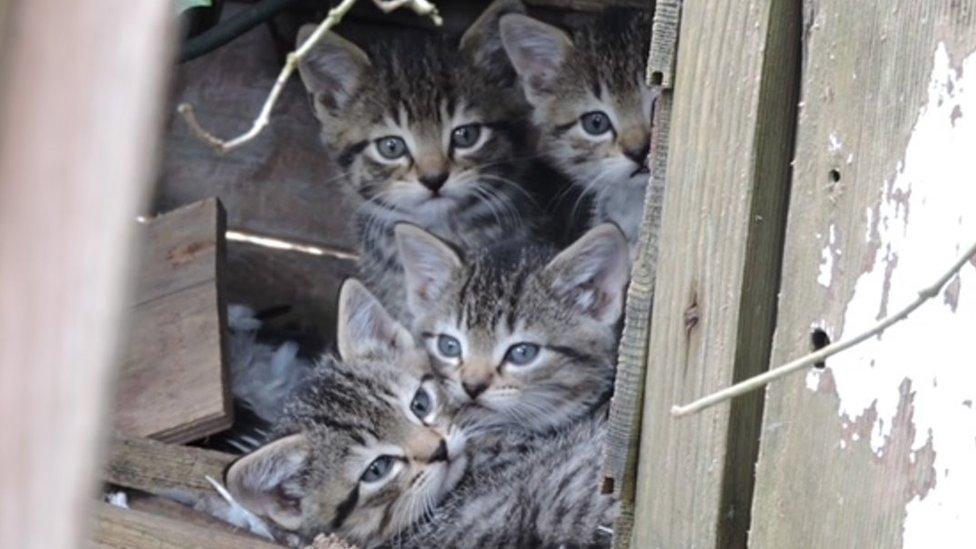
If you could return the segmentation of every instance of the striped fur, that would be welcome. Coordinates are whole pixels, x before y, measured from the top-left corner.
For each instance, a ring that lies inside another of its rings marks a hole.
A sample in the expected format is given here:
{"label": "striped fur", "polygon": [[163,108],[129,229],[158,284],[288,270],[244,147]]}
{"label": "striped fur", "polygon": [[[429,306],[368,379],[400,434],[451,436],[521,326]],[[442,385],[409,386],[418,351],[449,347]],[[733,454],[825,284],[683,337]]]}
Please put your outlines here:
{"label": "striped fur", "polygon": [[619,507],[612,495],[601,494],[605,421],[591,418],[558,434],[533,440],[502,443],[506,455],[500,466],[475,468],[428,519],[392,541],[389,546],[407,549],[438,547],[465,548],[609,547],[612,538],[608,528],[616,518]]}
{"label": "striped fur", "polygon": [[[523,182],[531,148],[529,109],[515,83],[515,76],[501,48],[496,22],[501,14],[524,11],[518,0],[501,0],[494,3],[457,44],[439,35],[378,42],[367,53],[335,35],[328,35],[299,68],[313,98],[316,114],[322,123],[322,135],[343,175],[341,179],[356,212],[353,226],[361,256],[360,277],[399,319],[403,299],[400,268],[392,230],[397,222],[408,222],[423,227],[465,249],[478,248],[505,237],[525,235],[536,219],[534,196]],[[384,137],[402,138],[408,152],[395,160],[384,158],[379,148]],[[474,124],[481,135],[473,146],[461,147],[452,142],[452,131]],[[422,181],[436,180],[438,175],[448,177],[436,191]],[[312,31],[304,28],[300,40]]]}
{"label": "striped fur", "polygon": [[[236,461],[227,472],[227,488],[248,510],[271,521],[280,540],[295,544],[308,543],[317,533],[333,533],[363,548],[374,547],[417,521],[457,484],[467,466],[464,435],[451,421],[454,411],[440,389],[426,354],[357,281],[347,281],[341,290],[339,344],[341,359],[325,355],[311,376],[304,391],[287,407],[278,429],[279,439]],[[387,475],[375,481],[363,476],[380,456],[390,456],[392,465]],[[421,390],[430,397],[430,411],[421,417],[410,406]]]}
{"label": "striped fur", "polygon": [[[608,221],[616,223],[624,232],[633,248],[638,236],[643,207],[644,190],[649,177],[646,164],[650,146],[650,119],[654,93],[644,80],[651,25],[649,12],[627,10],[609,10],[595,23],[568,34],[557,28],[520,14],[505,15],[500,22],[504,47],[520,77],[526,96],[533,107],[532,118],[540,133],[539,148],[543,156],[570,178],[585,198],[592,200],[591,226]],[[595,112],[605,113],[611,123],[609,129],[600,135],[593,135],[584,130],[584,115]]]}
{"label": "striped fur", "polygon": [[[445,381],[447,393],[458,403],[477,407],[484,428],[518,428],[531,433],[550,432],[589,414],[609,397],[613,381],[617,323],[621,312],[624,288],[629,272],[626,243],[620,231],[611,225],[598,225],[561,253],[545,245],[515,239],[492,246],[463,261],[447,244],[416,227],[397,226],[397,238],[406,273],[407,300],[413,319],[414,334],[423,340],[437,370]],[[532,362],[516,366],[508,353],[520,344],[535,346],[539,350]],[[441,347],[443,338],[452,338],[460,347],[459,356],[446,356]]]}

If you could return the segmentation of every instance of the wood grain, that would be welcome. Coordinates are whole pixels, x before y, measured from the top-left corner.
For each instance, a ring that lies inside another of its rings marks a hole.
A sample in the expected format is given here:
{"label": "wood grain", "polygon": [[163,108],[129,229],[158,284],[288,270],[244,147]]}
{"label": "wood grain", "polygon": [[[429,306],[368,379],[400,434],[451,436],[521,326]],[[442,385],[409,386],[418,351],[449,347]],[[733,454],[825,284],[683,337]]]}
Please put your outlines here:
{"label": "wood grain", "polygon": [[129,328],[129,337],[117,382],[114,418],[114,428],[127,435],[151,437],[171,442],[188,442],[228,428],[232,420],[222,341],[225,325],[220,273],[224,258],[224,213],[219,203],[212,199],[152,219],[147,225],[137,294]]}
{"label": "wood grain", "polygon": [[747,532],[752,463],[759,443],[755,432],[761,410],[758,398],[741,402],[676,422],[667,412],[672,404],[718,388],[766,366],[773,324],[795,109],[795,79],[798,74],[799,14],[787,2],[757,1],[718,4],[683,3],[674,88],[660,252],[648,350],[632,548],[744,547]]}
{"label": "wood grain", "polygon": [[135,300],[137,305],[207,282],[213,283],[222,260],[218,246],[223,246],[223,238],[219,231],[226,223],[223,207],[216,199],[210,198],[168,212],[152,219],[145,225],[137,278]]}
{"label": "wood grain", "polygon": [[213,494],[213,488],[205,477],[209,476],[219,481],[223,478],[225,468],[233,462],[236,456],[210,450],[164,443],[149,439],[114,434],[110,442],[103,477],[106,482],[122,487],[140,490],[150,494],[164,494],[171,490],[178,490],[182,492]]}
{"label": "wood grain", "polygon": [[120,343],[136,229],[132,218],[145,202],[158,135],[158,107],[163,98],[170,45],[171,3],[115,0],[5,0],[0,65],[0,419],[0,547],[58,549],[78,546],[83,537],[87,506],[96,489],[97,451],[115,350]]}
{"label": "wood grain", "polygon": [[94,510],[94,531],[90,542],[96,547],[125,549],[148,548],[161,548],[184,549],[192,548],[209,549],[269,548],[280,546],[248,536],[234,534],[215,529],[134,510],[128,510],[103,503],[97,503]]}
{"label": "wood grain", "polygon": [[[976,50],[976,2],[859,2],[824,0],[804,2],[806,58],[777,330],[770,363],[778,365],[809,352],[813,328],[823,328],[833,341],[852,335],[884,315],[904,305],[926,279],[933,279],[973,237],[971,175],[972,163],[962,169],[967,152],[940,156],[964,135],[955,116],[972,116],[966,109],[954,110],[964,85],[934,70],[940,49],[948,54],[949,75],[973,80],[961,63]],[[965,433],[973,421],[959,390],[976,394],[975,384],[953,383],[943,367],[962,372],[972,368],[972,326],[960,326],[974,301],[963,292],[976,273],[964,270],[957,285],[878,339],[829,359],[822,373],[800,374],[768,386],[750,541],[753,548],[808,547],[971,546],[976,502],[969,487],[956,499],[939,492],[972,485],[973,439]],[[960,451],[970,453],[964,467],[957,466]],[[918,146],[929,147],[922,157],[909,155]],[[920,361],[909,349],[917,347],[927,350]],[[945,233],[937,234],[941,219],[948,219]],[[857,314],[868,302],[866,319]],[[925,258],[911,251],[924,248]],[[904,356],[891,356],[899,348]]]}
{"label": "wood grain", "polygon": [[[663,210],[672,106],[672,93],[670,89],[661,88],[651,122],[651,150],[648,163],[650,173],[645,200],[638,253],[631,270],[631,278],[627,292],[624,325],[618,348],[617,372],[607,427],[605,482],[603,489],[611,492],[620,500],[620,513],[614,525],[614,547],[626,547],[630,540],[634,519],[635,497],[645,379],[648,362],[647,355],[651,313],[660,251],[660,238]],[[669,54],[675,55],[674,44],[668,37],[677,35],[678,17],[659,17],[656,13],[651,31],[650,59],[663,59]],[[673,66],[672,60],[666,64]]]}

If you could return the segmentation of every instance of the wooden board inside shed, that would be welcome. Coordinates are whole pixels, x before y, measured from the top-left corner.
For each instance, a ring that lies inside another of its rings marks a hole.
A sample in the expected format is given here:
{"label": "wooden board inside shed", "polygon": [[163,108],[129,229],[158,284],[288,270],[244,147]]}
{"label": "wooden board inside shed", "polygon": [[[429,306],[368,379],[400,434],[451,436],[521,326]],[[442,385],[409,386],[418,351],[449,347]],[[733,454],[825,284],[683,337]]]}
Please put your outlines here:
{"label": "wooden board inside shed", "polygon": [[228,428],[232,422],[222,345],[225,322],[219,275],[224,251],[224,213],[219,203],[212,199],[185,207],[150,220],[146,225],[142,259],[138,277],[136,302],[131,315],[128,339],[117,382],[113,421],[117,430],[128,435],[151,437],[172,442],[186,442]]}
{"label": "wooden board inside shed", "polygon": [[[976,1],[949,2],[809,0],[804,3],[806,59],[779,311],[771,363],[780,364],[810,351],[812,331],[823,329],[832,341],[851,337],[913,300],[917,291],[934,282],[976,237]],[[976,261],[961,272],[940,295],[881,336],[825,361],[827,366],[768,386],[749,546],[774,549],[786,547],[973,547],[976,539],[976,361],[972,340],[976,330]]]}

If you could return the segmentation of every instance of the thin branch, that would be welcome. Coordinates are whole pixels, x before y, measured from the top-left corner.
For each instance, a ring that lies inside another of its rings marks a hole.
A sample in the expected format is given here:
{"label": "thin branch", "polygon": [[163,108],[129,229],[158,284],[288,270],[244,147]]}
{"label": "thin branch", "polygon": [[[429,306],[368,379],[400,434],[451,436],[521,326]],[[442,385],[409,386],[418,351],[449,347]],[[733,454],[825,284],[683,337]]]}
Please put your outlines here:
{"label": "thin branch", "polygon": [[972,258],[976,255],[976,242],[934,283],[918,292],[918,296],[914,301],[896,313],[885,318],[868,330],[852,337],[827,346],[815,352],[711,394],[686,405],[676,405],[671,408],[672,416],[679,417],[699,412],[717,404],[762,387],[773,381],[805,368],[822,362],[829,357],[843,351],[880,334],[890,326],[907,318],[911,313],[925,302],[939,294],[943,286]]}
{"label": "thin branch", "polygon": [[[207,130],[199,123],[192,105],[188,103],[181,103],[177,110],[183,116],[194,135],[222,154],[240,146],[256,137],[269,123],[270,115],[282,92],[286,83],[300,62],[323,36],[332,28],[337,25],[358,0],[343,0],[340,4],[330,10],[325,18],[308,38],[294,51],[288,54],[286,61],[257,117],[248,131],[236,137],[226,140],[219,138]],[[429,16],[437,26],[443,24],[435,5],[428,0],[373,0],[374,4],[381,10],[386,13],[405,6],[419,14]]]}

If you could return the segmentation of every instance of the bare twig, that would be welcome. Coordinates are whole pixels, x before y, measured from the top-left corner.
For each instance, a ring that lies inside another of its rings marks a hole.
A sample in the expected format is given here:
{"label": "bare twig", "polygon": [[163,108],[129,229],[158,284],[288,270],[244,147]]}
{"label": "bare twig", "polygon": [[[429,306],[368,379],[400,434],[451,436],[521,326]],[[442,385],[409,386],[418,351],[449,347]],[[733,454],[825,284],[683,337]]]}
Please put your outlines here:
{"label": "bare twig", "polygon": [[944,285],[972,258],[976,255],[976,242],[934,283],[918,292],[918,296],[914,301],[896,313],[885,318],[868,330],[852,337],[827,346],[815,352],[711,394],[686,405],[676,405],[671,408],[672,416],[679,417],[699,412],[714,405],[759,388],[775,380],[807,367],[823,362],[826,358],[843,351],[879,334],[892,325],[905,319],[911,313],[925,302],[938,295]]}
{"label": "bare twig", "polygon": [[[288,54],[286,61],[257,117],[248,131],[238,136],[228,140],[221,139],[207,130],[199,123],[192,105],[188,103],[181,103],[177,110],[183,116],[194,135],[221,153],[225,153],[253,139],[268,125],[272,109],[277,102],[288,80],[301,60],[330,29],[337,25],[358,0],[343,0],[340,4],[330,10],[325,18],[308,38],[294,51]],[[437,26],[442,25],[442,20],[435,5],[428,0],[373,0],[374,4],[381,10],[386,13],[405,6],[419,14],[429,16]]]}

